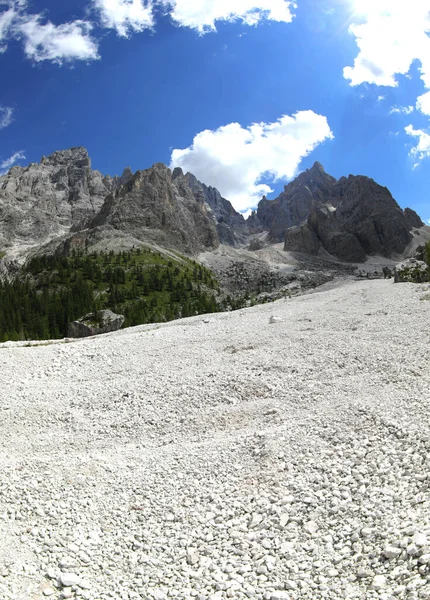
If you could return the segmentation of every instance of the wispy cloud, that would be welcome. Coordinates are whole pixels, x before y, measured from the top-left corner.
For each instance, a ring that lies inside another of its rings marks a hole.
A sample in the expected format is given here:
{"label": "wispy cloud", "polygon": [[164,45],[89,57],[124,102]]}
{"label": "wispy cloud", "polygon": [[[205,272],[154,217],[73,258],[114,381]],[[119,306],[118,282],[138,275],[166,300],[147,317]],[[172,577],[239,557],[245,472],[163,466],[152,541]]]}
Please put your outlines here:
{"label": "wispy cloud", "polygon": [[430,158],[430,133],[422,130],[415,130],[411,124],[405,128],[405,132],[410,136],[418,139],[417,145],[410,151],[410,155],[420,161],[426,158]]}
{"label": "wispy cloud", "polygon": [[414,110],[414,106],[392,106],[390,110],[390,114],[402,114],[407,115],[411,114]]}
{"label": "wispy cloud", "polygon": [[0,176],[3,175],[8,172],[8,170],[18,162],[21,160],[25,160],[26,157],[24,152],[22,151],[18,151],[8,158],[0,162]]}
{"label": "wispy cloud", "polygon": [[3,129],[7,127],[12,123],[13,119],[13,115],[14,109],[9,107],[3,106],[0,105],[0,130]]}
{"label": "wispy cloud", "polygon": [[203,181],[219,189],[222,194],[232,202],[237,210],[243,211],[256,206],[262,195],[272,192],[266,181],[288,180],[294,177],[302,159],[323,142],[334,138],[326,118],[310,110],[298,112],[292,116],[285,115],[273,123],[257,123],[245,128],[238,123],[231,123],[213,131],[209,130],[202,131],[195,136],[192,145],[187,148],[173,150],[171,158],[171,167],[179,167],[191,172]]}
{"label": "wispy cloud", "polygon": [[0,6],[5,5],[7,6],[7,10],[6,10],[0,14],[0,53],[6,52],[7,47],[7,42],[9,38],[12,25],[18,13],[17,9],[15,7],[15,3],[11,2],[4,2],[0,2]]}

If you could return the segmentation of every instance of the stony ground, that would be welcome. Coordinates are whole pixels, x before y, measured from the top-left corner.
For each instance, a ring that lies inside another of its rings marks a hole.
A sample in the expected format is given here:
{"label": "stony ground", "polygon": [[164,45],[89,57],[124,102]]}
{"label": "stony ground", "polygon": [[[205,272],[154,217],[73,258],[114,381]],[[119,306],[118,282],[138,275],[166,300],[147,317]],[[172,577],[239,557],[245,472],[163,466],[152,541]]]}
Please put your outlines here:
{"label": "stony ground", "polygon": [[131,329],[101,337],[43,347],[0,347],[0,599],[35,600],[44,598],[121,599],[281,599],[430,599],[430,301],[427,287],[381,281],[349,282],[304,296],[246,310]]}

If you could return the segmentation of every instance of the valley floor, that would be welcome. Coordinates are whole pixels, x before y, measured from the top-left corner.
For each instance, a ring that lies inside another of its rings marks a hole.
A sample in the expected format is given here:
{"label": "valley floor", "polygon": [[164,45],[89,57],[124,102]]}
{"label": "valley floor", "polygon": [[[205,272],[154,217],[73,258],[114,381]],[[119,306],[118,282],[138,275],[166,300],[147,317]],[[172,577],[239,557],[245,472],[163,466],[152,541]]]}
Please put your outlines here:
{"label": "valley floor", "polygon": [[46,346],[0,347],[0,599],[37,600],[44,598],[125,599],[292,599],[430,599],[430,317],[429,286],[376,281],[345,281],[342,286],[236,312],[195,317],[160,325],[142,326],[95,338]]}

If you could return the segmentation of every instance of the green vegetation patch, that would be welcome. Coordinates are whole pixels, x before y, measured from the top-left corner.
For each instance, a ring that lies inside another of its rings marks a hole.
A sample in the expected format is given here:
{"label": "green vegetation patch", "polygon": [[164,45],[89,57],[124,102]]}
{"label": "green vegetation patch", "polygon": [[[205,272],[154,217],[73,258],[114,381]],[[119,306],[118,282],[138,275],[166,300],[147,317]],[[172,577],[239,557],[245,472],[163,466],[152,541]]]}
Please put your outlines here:
{"label": "green vegetation patch", "polygon": [[126,317],[124,327],[147,323],[168,321],[178,318],[242,307],[246,305],[246,299],[221,298],[219,285],[211,271],[193,260],[182,256],[171,258],[149,249],[138,248],[116,254],[112,251],[88,253],[73,251],[70,256],[47,255],[33,258],[25,266],[22,273],[12,281],[0,281],[0,341],[36,339],[53,339],[66,337],[69,323],[89,313],[107,308]]}

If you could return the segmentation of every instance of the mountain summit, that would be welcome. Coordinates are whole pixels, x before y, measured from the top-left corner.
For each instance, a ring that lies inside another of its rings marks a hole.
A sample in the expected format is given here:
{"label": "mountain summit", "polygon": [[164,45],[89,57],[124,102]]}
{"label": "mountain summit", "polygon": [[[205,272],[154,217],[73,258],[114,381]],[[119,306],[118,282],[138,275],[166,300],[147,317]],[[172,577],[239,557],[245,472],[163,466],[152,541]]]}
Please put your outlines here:
{"label": "mountain summit", "polygon": [[368,177],[351,175],[337,180],[326,172],[320,163],[316,162],[313,167],[300,174],[297,178],[284,187],[284,191],[273,202],[263,198],[259,204],[258,209],[249,219],[254,230],[268,230],[271,242],[284,242],[284,249],[314,255],[324,252],[344,261],[357,262],[364,261],[368,255],[377,254],[386,257],[403,253],[413,238],[412,229],[425,226],[418,215],[411,209],[402,210],[386,187],[381,186]]}

